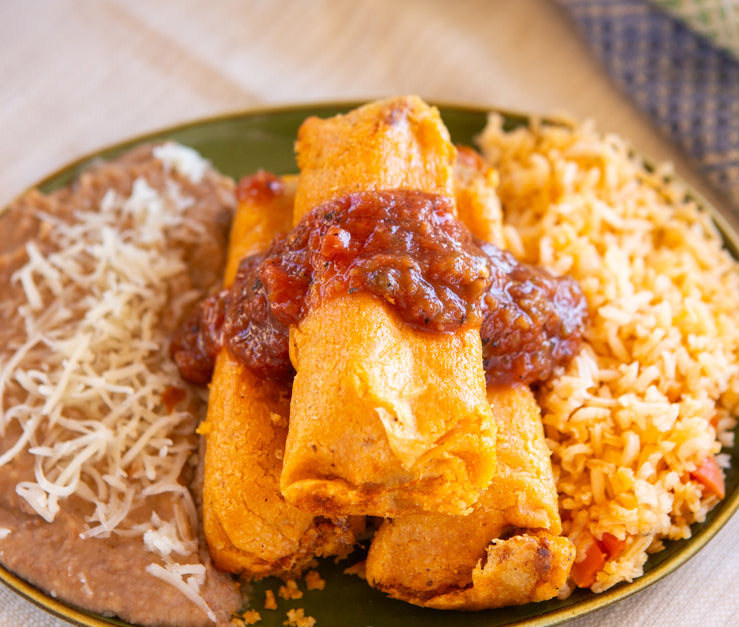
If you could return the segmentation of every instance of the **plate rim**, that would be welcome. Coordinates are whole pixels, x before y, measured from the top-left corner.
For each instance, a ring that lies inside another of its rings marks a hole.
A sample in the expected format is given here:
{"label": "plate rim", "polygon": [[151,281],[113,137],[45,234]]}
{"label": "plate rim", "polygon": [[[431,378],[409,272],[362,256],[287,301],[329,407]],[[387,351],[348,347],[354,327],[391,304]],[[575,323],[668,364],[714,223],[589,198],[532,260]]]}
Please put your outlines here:
{"label": "plate rim", "polygon": [[[739,510],[739,484],[709,512],[710,521],[696,524],[702,525],[690,538],[674,541],[685,545],[636,579],[622,582],[601,593],[587,592],[588,596],[570,606],[545,610],[542,614],[505,623],[511,627],[548,627],[590,614],[639,593],[679,569],[704,548]],[[56,168],[18,194],[0,209],[0,216],[20,198],[32,190],[42,188],[66,174],[74,173],[73,180],[86,167],[105,155],[115,154],[142,144],[159,140],[163,137],[199,127],[261,116],[271,117],[304,112],[307,117],[322,109],[347,110],[381,98],[309,101],[241,108],[180,121],[151,130],[144,131],[84,152]],[[73,605],[54,597],[20,577],[0,563],[0,581],[12,592],[52,615],[79,627],[139,627],[114,617],[106,617]],[[708,201],[703,194],[686,182],[674,171],[664,178],[683,182],[686,195],[714,221],[724,241],[724,247],[739,261],[739,224],[728,212]],[[535,119],[544,121],[571,123],[571,119],[548,115],[449,100],[424,99],[429,104],[438,108],[443,116],[445,111],[454,111],[460,114],[483,115],[494,113],[525,123]],[[640,151],[633,153],[647,165],[659,162]],[[739,455],[739,442],[735,442],[734,447],[727,450]]]}

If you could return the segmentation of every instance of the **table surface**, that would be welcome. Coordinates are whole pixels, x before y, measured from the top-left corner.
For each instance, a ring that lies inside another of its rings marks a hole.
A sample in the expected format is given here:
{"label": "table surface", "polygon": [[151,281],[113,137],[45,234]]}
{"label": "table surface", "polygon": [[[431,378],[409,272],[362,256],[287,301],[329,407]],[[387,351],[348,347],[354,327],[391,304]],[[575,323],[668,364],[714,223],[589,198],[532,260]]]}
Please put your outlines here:
{"label": "table surface", "polygon": [[[697,174],[695,169],[611,83],[559,7],[548,0],[404,0],[372,0],[360,3],[349,0],[156,0],[2,0],[0,12],[0,207],[45,175],[77,157],[114,142],[183,121],[256,107],[337,100],[362,100],[414,92],[427,99],[538,113],[567,112],[581,119],[592,118],[601,131],[621,133],[639,151],[658,161],[671,160],[680,174],[719,208],[729,210]],[[568,627],[652,625],[734,625],[739,623],[739,517],[735,515],[714,539],[693,559],[657,584],[606,609],[568,623]],[[0,585],[0,625],[54,627],[66,624],[36,609]]]}

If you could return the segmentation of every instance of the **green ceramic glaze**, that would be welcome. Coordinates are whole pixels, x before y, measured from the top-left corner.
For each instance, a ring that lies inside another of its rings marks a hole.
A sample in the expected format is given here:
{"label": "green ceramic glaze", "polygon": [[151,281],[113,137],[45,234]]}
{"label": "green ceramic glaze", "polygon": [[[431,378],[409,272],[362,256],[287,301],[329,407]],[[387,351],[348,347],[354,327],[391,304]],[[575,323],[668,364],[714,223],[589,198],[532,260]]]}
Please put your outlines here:
{"label": "green ceramic glaze", "polygon": [[[277,611],[263,610],[265,591],[270,588],[276,593],[281,581],[271,579],[257,582],[245,589],[247,603],[262,613],[261,627],[282,627],[287,609],[298,607],[317,619],[317,627],[490,627],[502,625],[523,625],[534,627],[557,624],[606,606],[645,588],[682,565],[708,542],[739,507],[739,445],[729,452],[732,457],[732,468],[726,476],[727,497],[711,513],[705,523],[693,525],[693,538],[686,541],[668,542],[665,550],[651,557],[647,563],[644,575],[632,583],[623,583],[600,595],[580,590],[564,601],[557,600],[524,606],[470,613],[429,610],[388,599],[355,576],[344,575],[343,570],[352,560],[337,565],[330,561],[321,562],[319,570],[327,582],[324,591],[305,591],[302,599],[295,601],[278,600]],[[193,147],[225,174],[238,178],[261,168],[281,174],[298,171],[292,150],[297,130],[302,121],[310,115],[324,117],[349,110],[359,103],[315,105],[239,113],[197,121],[136,138],[83,158],[41,181],[37,186],[47,192],[68,183],[93,161],[113,157],[140,143],[171,139]],[[0,579],[30,601],[73,624],[91,627],[128,624],[72,608],[49,597],[0,567]],[[455,143],[470,144],[485,125],[487,110],[451,105],[439,105],[440,111]],[[714,217],[733,255],[739,258],[739,238],[723,217],[701,200]],[[517,114],[503,113],[506,128],[512,128],[527,123],[527,117]]]}

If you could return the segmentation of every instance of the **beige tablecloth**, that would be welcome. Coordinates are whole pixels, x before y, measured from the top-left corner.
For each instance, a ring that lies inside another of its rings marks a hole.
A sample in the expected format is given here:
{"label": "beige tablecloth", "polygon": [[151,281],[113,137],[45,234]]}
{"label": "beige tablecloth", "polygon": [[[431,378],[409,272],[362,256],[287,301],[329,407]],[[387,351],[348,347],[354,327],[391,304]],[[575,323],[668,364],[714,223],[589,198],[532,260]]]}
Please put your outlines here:
{"label": "beige tablecloth", "polygon": [[[44,175],[78,156],[117,140],[197,117],[267,105],[367,98],[414,92],[428,99],[543,113],[567,111],[581,118],[594,118],[599,128],[627,136],[638,150],[654,158],[674,161],[679,173],[720,207],[722,203],[693,172],[692,166],[652,129],[648,120],[617,92],[555,4],[546,0],[372,0],[365,2],[334,0],[273,1],[263,0],[2,0],[0,6],[0,207]],[[672,575],[644,591],[605,610],[569,623],[574,627],[650,625],[739,625],[739,516],[735,516],[703,551]],[[50,627],[65,624],[36,609],[0,585],[0,625]]]}

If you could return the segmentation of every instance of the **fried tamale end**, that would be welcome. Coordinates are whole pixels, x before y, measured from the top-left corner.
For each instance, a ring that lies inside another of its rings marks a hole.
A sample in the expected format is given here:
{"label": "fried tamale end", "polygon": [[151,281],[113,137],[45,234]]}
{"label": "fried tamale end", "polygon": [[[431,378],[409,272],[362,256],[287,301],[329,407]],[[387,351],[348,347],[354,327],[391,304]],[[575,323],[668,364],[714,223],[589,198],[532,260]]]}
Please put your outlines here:
{"label": "fried tamale end", "polygon": [[556,536],[561,530],[556,491],[538,406],[530,389],[524,385],[489,388],[488,395],[498,427],[497,446],[497,467],[491,483],[467,516],[449,516],[438,514],[416,514],[384,521],[371,543],[366,566],[367,582],[395,598],[430,607],[454,609],[477,609],[529,602],[555,596],[566,580],[572,563],[572,546],[569,540]]}
{"label": "fried tamale end", "polygon": [[421,190],[453,197],[453,167],[455,150],[437,109],[429,106],[416,96],[406,96],[366,104],[346,114],[327,119],[309,117],[300,127],[296,144],[297,159],[300,172],[300,183],[296,198],[294,218],[296,222],[315,207],[328,200],[354,192],[396,189]]}
{"label": "fried tamale end", "polygon": [[497,540],[490,544],[484,557],[472,571],[472,587],[435,596],[419,604],[437,609],[480,610],[542,601],[554,598],[565,584],[575,557],[575,549],[567,538],[541,531],[513,536],[504,540]]}
{"label": "fried tamale end", "polygon": [[240,262],[245,257],[263,251],[277,234],[285,234],[291,227],[298,179],[296,175],[277,176],[269,172],[262,171],[241,180],[237,188],[238,206],[231,225],[228,254],[223,283],[225,287],[230,286],[235,279]]}
{"label": "fried tamale end", "polygon": [[498,172],[487,164],[481,155],[469,147],[461,146],[457,148],[457,157],[455,162],[454,179],[455,198],[457,207],[457,216],[477,238],[494,244],[499,247],[504,247],[502,211],[497,191],[499,180]]}
{"label": "fried tamale end", "polygon": [[[387,517],[418,510],[463,512],[487,484],[495,463],[495,426],[490,417],[477,367],[481,359],[478,336],[474,330],[440,336],[430,341],[378,306],[368,294],[350,299],[337,299],[327,303],[318,314],[310,315],[291,332],[291,355],[302,371],[310,373],[312,386],[294,384],[291,411],[291,423],[282,475],[282,491],[286,498],[300,507],[316,513],[369,513]],[[326,393],[317,394],[314,387],[317,381]]]}
{"label": "fried tamale end", "polygon": [[245,572],[254,576],[262,576],[281,569],[280,560],[298,551],[301,537],[312,525],[313,515],[285,506],[276,481],[280,471],[289,410],[289,391],[282,386],[259,380],[224,350],[218,357],[211,385],[207,422],[204,490],[204,530],[214,561],[219,568],[233,572]]}

